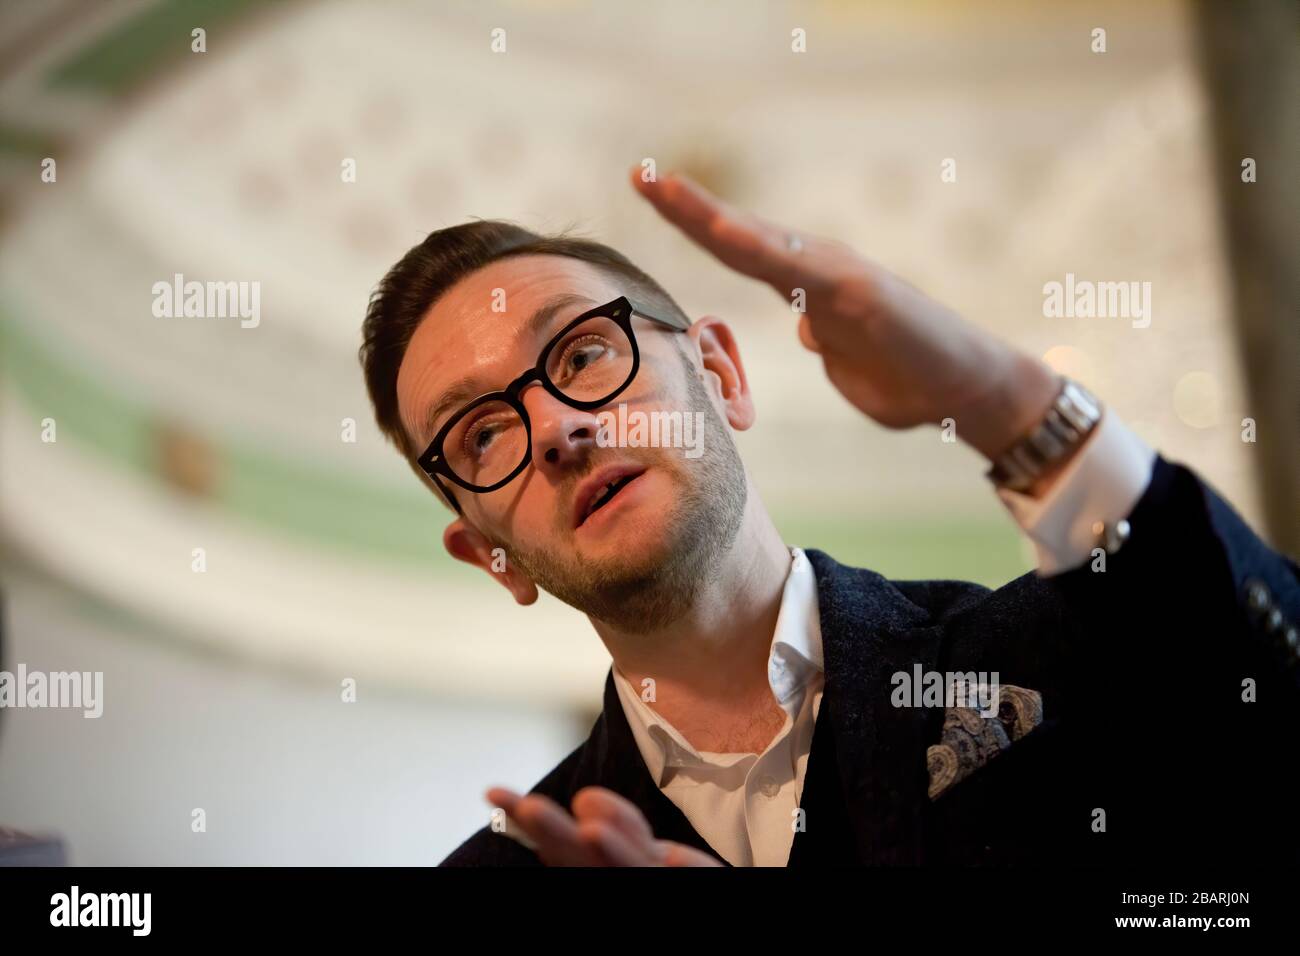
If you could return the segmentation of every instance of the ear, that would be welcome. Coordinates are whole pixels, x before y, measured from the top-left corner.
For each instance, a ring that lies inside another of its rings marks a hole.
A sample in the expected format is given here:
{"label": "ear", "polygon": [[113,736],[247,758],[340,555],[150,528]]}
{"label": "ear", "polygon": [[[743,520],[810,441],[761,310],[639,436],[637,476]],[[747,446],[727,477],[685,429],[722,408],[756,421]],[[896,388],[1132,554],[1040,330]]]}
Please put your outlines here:
{"label": "ear", "polygon": [[479,531],[459,516],[444,531],[443,542],[448,553],[459,560],[481,568],[510,591],[518,604],[527,606],[535,603],[538,597],[538,590],[534,582],[511,561],[505,550],[495,545]]}
{"label": "ear", "polygon": [[720,319],[714,316],[704,316],[693,323],[687,333],[695,344],[703,367],[701,373],[707,388],[732,428],[742,431],[752,427],[756,416],[737,342],[729,327]]}

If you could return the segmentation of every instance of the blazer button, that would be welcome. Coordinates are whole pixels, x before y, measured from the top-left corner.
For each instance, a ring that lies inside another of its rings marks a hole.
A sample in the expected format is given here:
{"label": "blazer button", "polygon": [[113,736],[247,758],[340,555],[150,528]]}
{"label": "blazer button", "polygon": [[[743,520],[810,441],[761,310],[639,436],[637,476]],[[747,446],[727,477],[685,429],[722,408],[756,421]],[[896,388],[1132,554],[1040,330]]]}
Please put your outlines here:
{"label": "blazer button", "polygon": [[1270,607],[1271,603],[1271,594],[1267,586],[1259,580],[1253,579],[1247,582],[1246,590],[1247,604],[1251,611],[1258,613]]}
{"label": "blazer button", "polygon": [[1275,607],[1271,607],[1265,619],[1264,625],[1267,632],[1271,634],[1275,633],[1281,630],[1284,622],[1283,616],[1280,610]]}

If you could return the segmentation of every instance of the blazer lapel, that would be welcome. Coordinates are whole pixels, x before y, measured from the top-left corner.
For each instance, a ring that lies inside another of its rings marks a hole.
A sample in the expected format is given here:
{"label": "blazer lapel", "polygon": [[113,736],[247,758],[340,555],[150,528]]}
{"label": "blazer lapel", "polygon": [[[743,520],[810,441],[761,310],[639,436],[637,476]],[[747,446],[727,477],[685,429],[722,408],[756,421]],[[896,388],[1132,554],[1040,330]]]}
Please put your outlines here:
{"label": "blazer lapel", "polygon": [[[790,861],[841,858],[844,852],[829,843],[853,840],[856,862],[871,864],[919,864],[923,845],[922,821],[927,802],[926,746],[935,717],[924,709],[891,706],[891,676],[898,671],[910,672],[917,662],[932,670],[937,659],[942,630],[926,626],[927,615],[876,572],[843,566],[819,550],[807,549],[816,574],[823,643],[825,685],[807,771],[804,793],[806,831],[796,834]],[[842,820],[847,820],[852,833],[844,834]]]}

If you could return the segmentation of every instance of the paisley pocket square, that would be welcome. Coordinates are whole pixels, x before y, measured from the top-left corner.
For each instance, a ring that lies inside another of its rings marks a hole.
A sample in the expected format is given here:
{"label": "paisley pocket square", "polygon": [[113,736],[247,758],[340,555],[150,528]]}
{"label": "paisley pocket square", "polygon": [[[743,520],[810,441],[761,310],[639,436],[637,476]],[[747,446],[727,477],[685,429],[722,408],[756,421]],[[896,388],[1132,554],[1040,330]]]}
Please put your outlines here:
{"label": "paisley pocket square", "polygon": [[946,709],[940,742],[927,748],[927,763],[929,775],[928,796],[933,800],[1034,729],[1042,722],[1042,695],[1034,690],[1003,684],[1000,688],[997,716],[984,717],[975,707],[955,706]]}

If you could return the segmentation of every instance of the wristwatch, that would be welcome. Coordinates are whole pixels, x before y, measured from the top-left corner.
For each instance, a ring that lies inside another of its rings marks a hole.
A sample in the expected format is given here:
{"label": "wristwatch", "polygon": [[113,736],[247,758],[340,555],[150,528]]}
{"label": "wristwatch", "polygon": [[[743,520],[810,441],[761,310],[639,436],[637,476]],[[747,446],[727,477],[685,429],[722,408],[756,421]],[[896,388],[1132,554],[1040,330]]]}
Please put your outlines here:
{"label": "wristwatch", "polygon": [[1055,465],[1070,458],[1076,449],[1083,444],[1101,418],[1101,403],[1078,383],[1062,377],[1062,385],[1053,403],[1042,420],[1028,433],[997,458],[986,475],[996,486],[1019,492],[1028,491],[1038,479]]}

